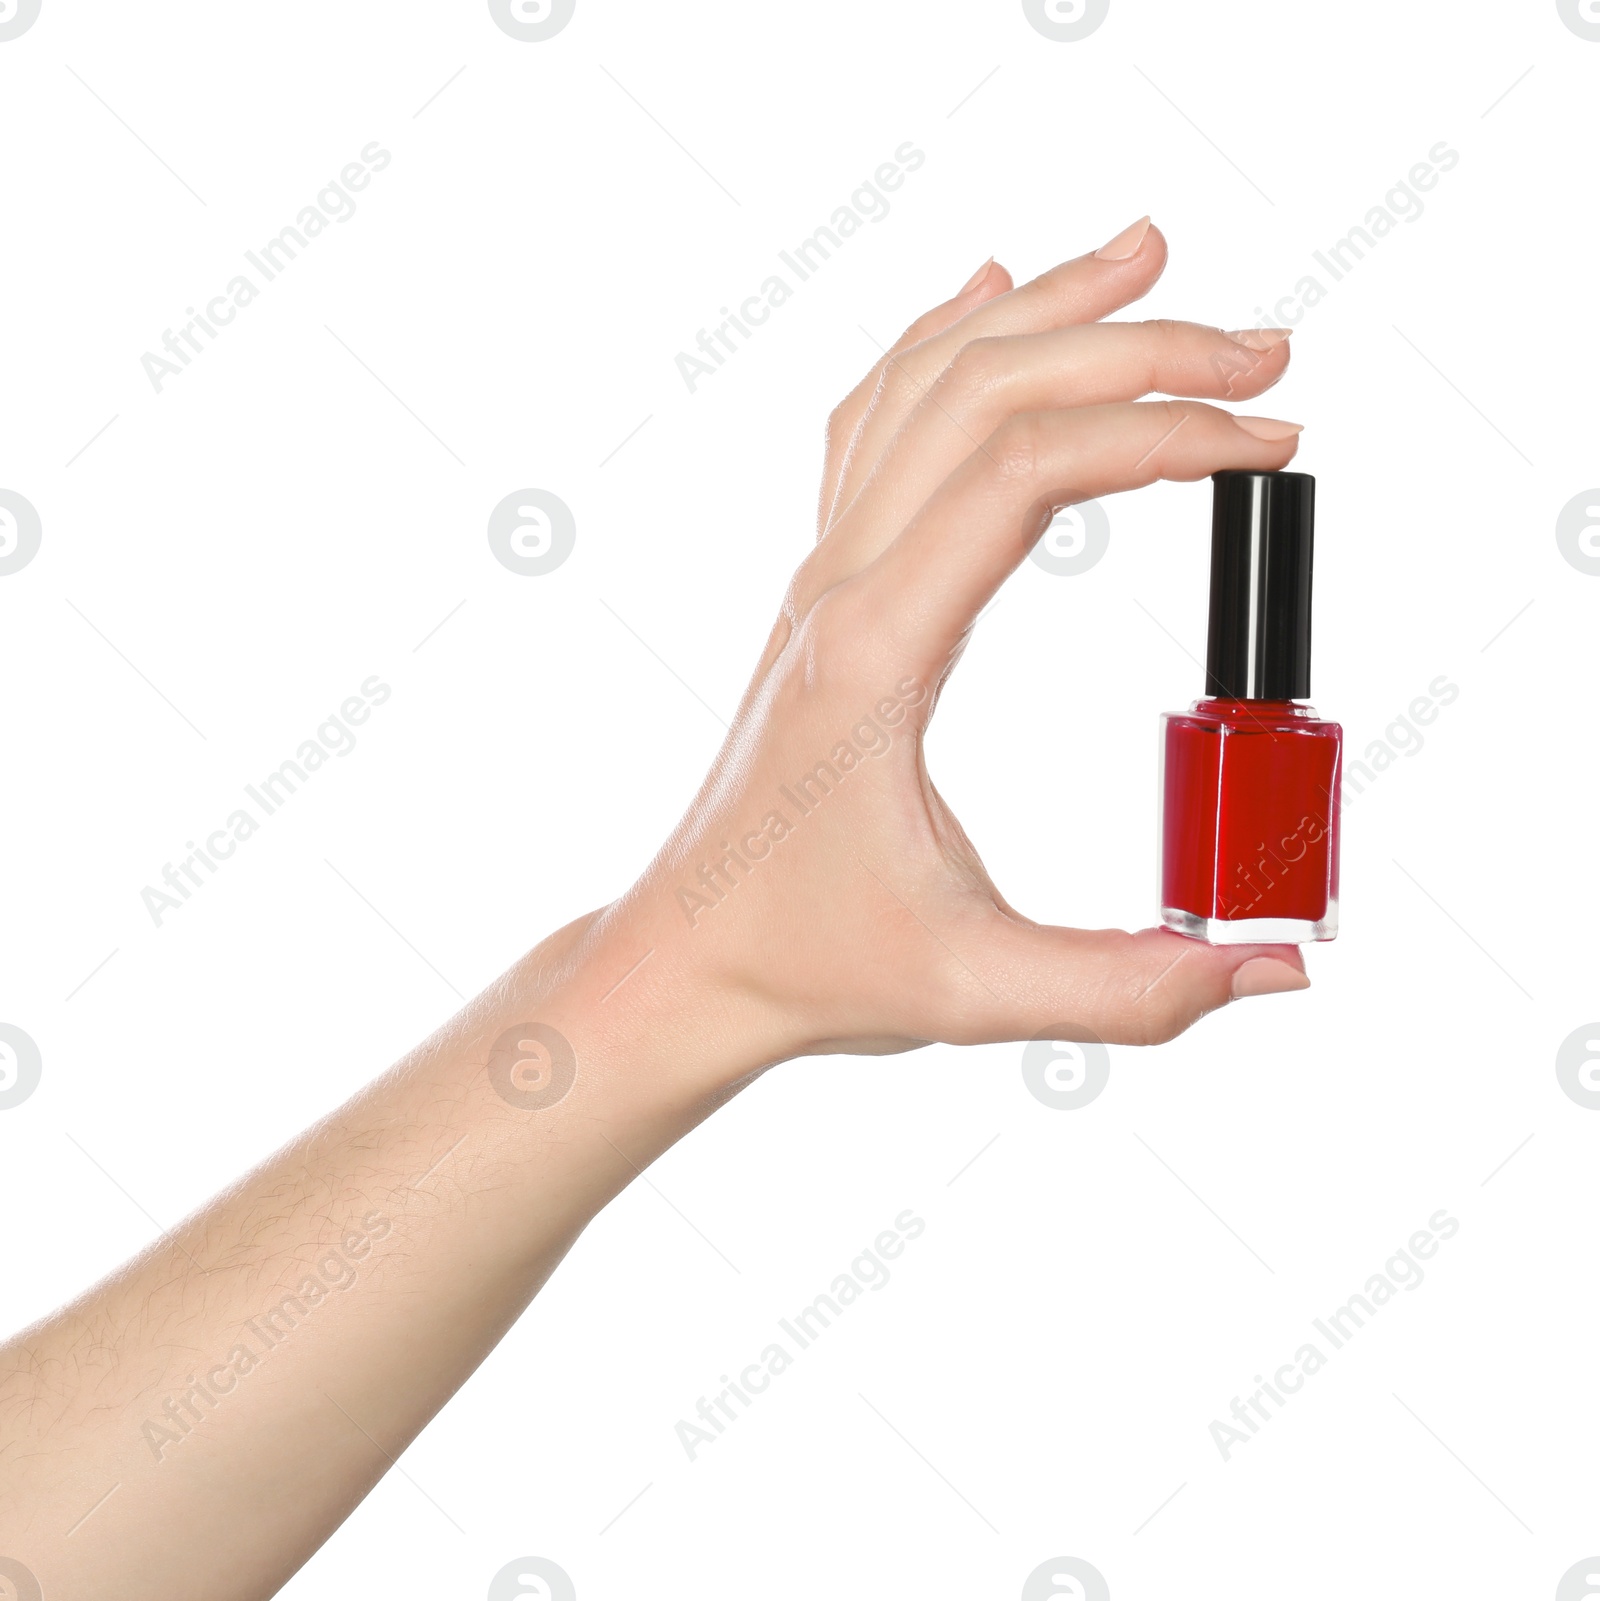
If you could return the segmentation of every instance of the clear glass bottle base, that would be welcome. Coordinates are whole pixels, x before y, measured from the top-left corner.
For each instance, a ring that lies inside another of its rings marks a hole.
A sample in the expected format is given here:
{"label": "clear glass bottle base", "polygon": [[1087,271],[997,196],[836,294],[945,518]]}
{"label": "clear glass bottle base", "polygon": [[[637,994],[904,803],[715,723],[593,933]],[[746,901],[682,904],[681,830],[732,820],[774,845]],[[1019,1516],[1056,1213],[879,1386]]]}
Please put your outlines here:
{"label": "clear glass bottle base", "polygon": [[1189,912],[1167,907],[1162,907],[1162,918],[1165,926],[1181,934],[1217,945],[1252,944],[1297,944],[1333,940],[1338,933],[1338,908],[1336,902],[1330,902],[1324,916],[1317,920],[1260,918],[1232,919],[1205,918]]}

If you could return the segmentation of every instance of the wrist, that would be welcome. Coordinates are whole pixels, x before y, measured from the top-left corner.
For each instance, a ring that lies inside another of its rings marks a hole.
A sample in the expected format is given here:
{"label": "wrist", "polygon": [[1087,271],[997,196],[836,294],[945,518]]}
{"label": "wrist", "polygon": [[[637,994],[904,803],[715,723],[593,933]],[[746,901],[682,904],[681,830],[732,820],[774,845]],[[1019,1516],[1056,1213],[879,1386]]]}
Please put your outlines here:
{"label": "wrist", "polygon": [[[552,1094],[563,1072],[571,1077],[570,1093],[601,1109],[697,1120],[767,1066],[789,1053],[767,1007],[733,980],[696,961],[679,928],[631,895],[573,921],[541,942],[509,973],[495,1014],[509,1025],[534,1022],[554,1031],[556,1052],[565,1046],[571,1061],[550,1061]],[[504,1065],[490,1060],[491,1075],[504,1081]],[[502,1024],[485,1045],[490,1049],[506,1030]],[[536,1070],[531,1088],[537,1094],[544,1079]]]}

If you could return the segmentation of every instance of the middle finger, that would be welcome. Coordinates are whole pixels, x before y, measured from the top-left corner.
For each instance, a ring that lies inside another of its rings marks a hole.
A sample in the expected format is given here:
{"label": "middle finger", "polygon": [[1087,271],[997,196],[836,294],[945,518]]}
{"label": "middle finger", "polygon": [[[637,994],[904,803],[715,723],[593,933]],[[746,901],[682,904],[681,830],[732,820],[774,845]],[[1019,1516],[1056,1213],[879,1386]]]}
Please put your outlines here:
{"label": "middle finger", "polygon": [[909,414],[829,536],[829,581],[858,570],[877,556],[953,470],[1010,416],[1025,412],[1115,404],[1156,392],[1189,398],[1229,400],[1256,396],[1281,379],[1289,360],[1288,330],[1244,330],[1230,333],[1197,324],[1161,320],[1136,323],[1096,323],[1019,336],[977,339],[963,346]]}

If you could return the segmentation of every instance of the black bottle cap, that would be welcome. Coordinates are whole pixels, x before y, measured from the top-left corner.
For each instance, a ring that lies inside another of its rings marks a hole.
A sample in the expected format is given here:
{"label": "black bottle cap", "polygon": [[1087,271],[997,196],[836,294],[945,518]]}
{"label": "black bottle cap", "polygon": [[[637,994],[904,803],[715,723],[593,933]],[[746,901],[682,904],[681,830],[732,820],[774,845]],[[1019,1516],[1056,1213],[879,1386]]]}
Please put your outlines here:
{"label": "black bottle cap", "polygon": [[1315,478],[1305,473],[1230,470],[1213,474],[1214,489],[1206,694],[1230,699],[1301,700],[1309,697],[1314,500]]}

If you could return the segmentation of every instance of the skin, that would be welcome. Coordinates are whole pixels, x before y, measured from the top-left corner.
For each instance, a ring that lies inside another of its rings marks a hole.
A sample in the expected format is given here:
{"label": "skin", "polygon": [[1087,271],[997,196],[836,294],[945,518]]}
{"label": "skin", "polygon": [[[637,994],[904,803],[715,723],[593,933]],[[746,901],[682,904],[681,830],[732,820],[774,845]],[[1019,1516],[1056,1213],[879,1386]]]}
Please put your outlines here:
{"label": "skin", "polygon": [[[1283,375],[1289,346],[1271,331],[1236,338],[1195,324],[1101,322],[1148,291],[1167,260],[1160,231],[1137,223],[1099,254],[1075,258],[1021,287],[991,262],[957,296],[923,315],[830,416],[815,547],[798,568],[719,758],[671,838],[624,897],[550,936],[405,1059],[101,1284],[0,1348],[0,1553],[32,1570],[51,1600],[237,1601],[272,1595],[328,1537],[519,1316],[591,1218],[657,1156],[756,1075],[793,1056],[1054,1037],[1152,1045],[1235,997],[1306,985],[1294,947],[1211,947],[1162,931],[1092,931],[1036,925],[1006,903],[925,769],[922,733],[975,620],[1060,506],[1165,479],[1196,480],[1224,468],[1283,469],[1296,451],[1295,425],[1238,421],[1211,402],[1258,395]],[[508,1029],[521,1068],[497,1089],[488,1064]],[[238,1346],[270,1353],[241,1374]],[[559,1061],[565,1041],[575,1068],[565,1095]]]}

